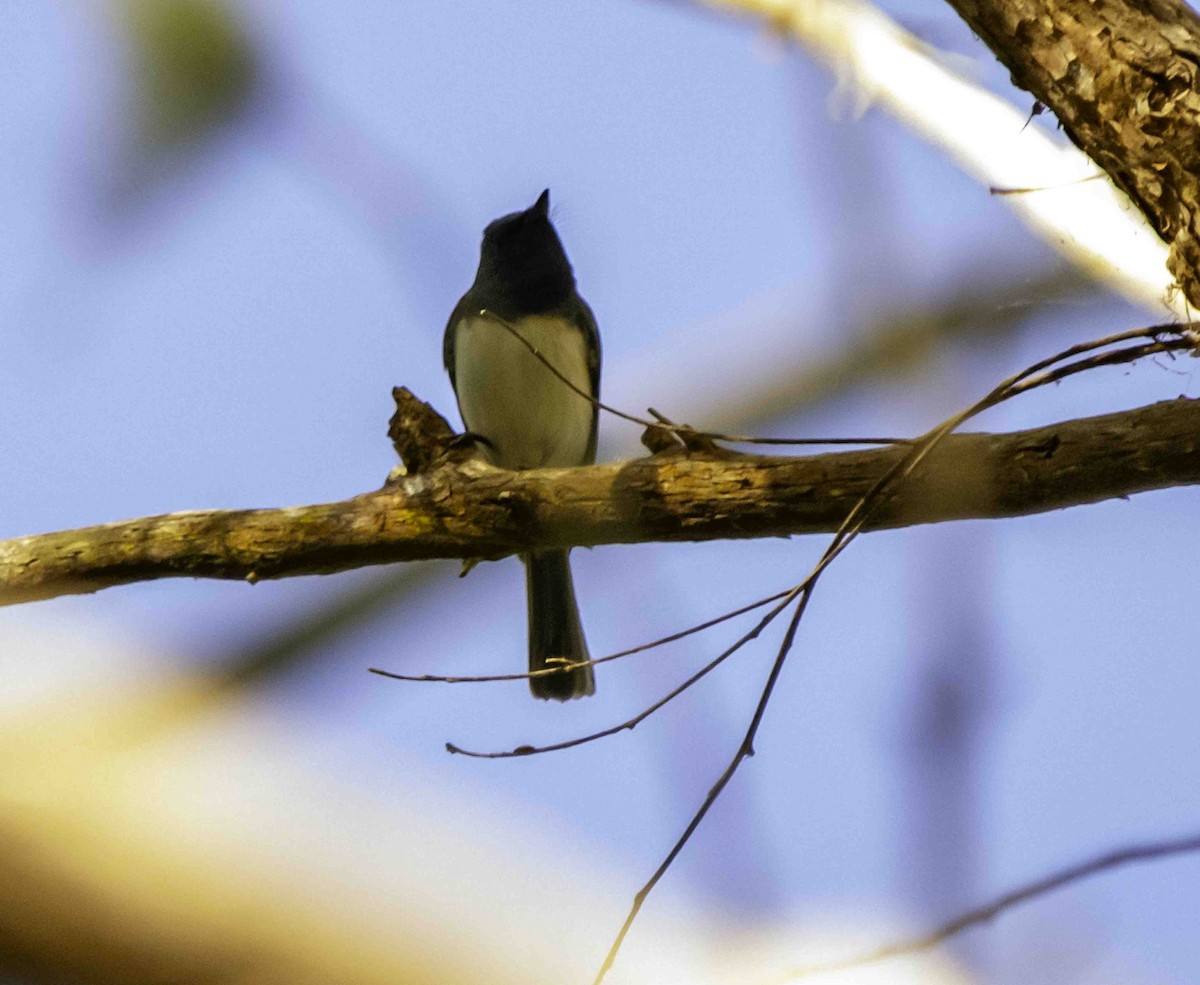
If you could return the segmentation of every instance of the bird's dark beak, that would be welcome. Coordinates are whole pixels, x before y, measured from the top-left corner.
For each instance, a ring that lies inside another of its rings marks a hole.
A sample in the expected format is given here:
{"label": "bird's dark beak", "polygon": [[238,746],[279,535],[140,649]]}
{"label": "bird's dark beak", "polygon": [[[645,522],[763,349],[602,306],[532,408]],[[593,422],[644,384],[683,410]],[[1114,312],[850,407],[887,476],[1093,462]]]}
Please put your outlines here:
{"label": "bird's dark beak", "polygon": [[530,211],[542,217],[548,217],[550,189],[545,189],[541,194]]}

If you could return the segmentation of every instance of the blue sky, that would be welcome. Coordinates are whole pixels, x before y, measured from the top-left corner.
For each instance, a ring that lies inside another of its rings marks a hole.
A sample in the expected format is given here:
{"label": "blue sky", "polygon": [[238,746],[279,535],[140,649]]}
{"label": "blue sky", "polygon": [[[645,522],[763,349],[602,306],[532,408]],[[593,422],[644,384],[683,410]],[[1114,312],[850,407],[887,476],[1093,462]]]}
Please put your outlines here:
{"label": "blue sky", "polygon": [[[677,2],[356,2],[260,2],[239,8],[265,68],[260,90],[242,119],[172,161],[120,211],[103,204],[113,178],[132,169],[128,61],[111,21],[76,4],[20,2],[0,46],[0,217],[0,442],[10,479],[0,489],[0,537],[183,509],[287,505],[343,498],[378,486],[394,462],[385,434],[392,385],[403,384],[453,414],[440,356],[443,321],[473,275],[481,227],[551,187],[555,219],[604,336],[604,393],[620,406],[713,423],[785,359],[832,353],[855,338],[865,315],[935,299],[973,270],[1029,281],[1061,264],[994,199],[887,117],[838,113],[829,75],[757,29]],[[1188,615],[1198,538],[1194,490],[1178,490],[1028,519],[874,534],[859,540],[822,582],[752,760],[667,879],[674,891],[731,924],[802,920],[831,911],[922,926],[1026,878],[1119,843],[1188,831],[1198,819],[1195,629]],[[565,754],[495,764],[445,756],[444,740],[487,749],[574,735],[626,717],[711,657],[731,630],[600,670],[596,699],[559,708],[530,702],[523,685],[417,690],[367,675],[370,664],[416,672],[510,672],[524,661],[523,578],[512,559],[454,580],[450,564],[430,566],[432,581],[255,699],[295,726],[297,749],[383,797],[403,795],[394,756],[418,762],[470,805],[511,804],[575,833],[631,896],[681,828],[737,742],[772,654],[759,646],[634,733]],[[1104,981],[1186,982],[1199,971],[1197,861],[1180,860],[1097,879],[975,933],[963,947],[988,981]],[[787,541],[624,547],[575,552],[577,587],[594,655],[677,629],[795,582],[818,557],[822,537]],[[910,433],[924,429],[1026,363],[1072,343],[1153,320],[1100,290],[1048,307],[1007,338],[952,343],[920,372],[876,381],[770,426],[772,433]],[[169,581],[40,604],[19,616],[160,649],[182,668],[214,661],[376,576],[374,572],[255,586]],[[983,425],[1001,430],[1199,393],[1190,365],[1150,365],[1074,381],[993,412]],[[912,752],[932,683],[961,673],[986,715],[954,819],[934,809],[937,773]],[[1004,75],[942,5],[890,5],[905,24],[968,57],[978,76],[1003,91]],[[601,455],[635,455],[636,431],[604,419]],[[945,826],[965,839],[948,860],[928,840]],[[921,872],[961,883],[941,894]]]}

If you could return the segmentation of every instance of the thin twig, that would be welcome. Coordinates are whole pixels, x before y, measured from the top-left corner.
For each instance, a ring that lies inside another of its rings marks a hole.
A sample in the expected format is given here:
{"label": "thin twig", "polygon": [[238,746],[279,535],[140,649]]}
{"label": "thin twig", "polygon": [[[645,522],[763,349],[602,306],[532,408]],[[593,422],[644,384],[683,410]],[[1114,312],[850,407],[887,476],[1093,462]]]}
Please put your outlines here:
{"label": "thin twig", "polygon": [[912,443],[910,439],[883,437],[806,438],[802,439],[772,438],[732,435],[715,432],[699,431],[689,426],[662,423],[634,415],[607,404],[578,386],[553,365],[541,351],[505,319],[488,309],[479,309],[478,316],[492,320],[503,327],[555,376],[573,392],[587,401],[595,407],[621,419],[646,427],[654,427],[680,434],[733,443],[787,446],[792,445],[907,445]]}
{"label": "thin twig", "polygon": [[418,675],[406,675],[371,667],[368,672],[392,679],[409,682],[458,683],[483,683],[524,680],[562,673],[580,667],[602,664],[662,646],[713,627],[778,600],[789,594],[789,590],[784,590],[680,631],[637,646],[598,658],[572,662],[568,665],[515,674],[464,676]]}
{"label": "thin twig", "polygon": [[794,642],[799,622],[811,597],[814,580],[800,594],[796,609],[765,684],[750,724],[735,754],[715,783],[683,832],[650,878],[637,893],[630,909],[594,980],[593,985],[600,985],[613,964],[622,944],[645,901],[680,853],[744,760],[754,754],[753,743],[775,685]]}
{"label": "thin twig", "polygon": [[999,196],[1025,194],[1047,191],[1060,190],[1108,177],[1103,171],[1076,179],[1072,181],[1043,186],[1019,187],[1013,187],[989,186],[988,191],[990,195]]}
{"label": "thin twig", "polygon": [[475,758],[494,759],[519,757],[563,750],[588,743],[633,728],[700,680],[749,642],[758,637],[765,628],[793,601],[800,589],[783,593],[786,597],[760,620],[756,625],[715,658],[665,695],[626,721],[597,732],[545,746],[522,745],[511,751],[487,752],[476,752],[467,750],[450,743],[445,744],[447,751]]}
{"label": "thin twig", "polygon": [[970,928],[989,922],[1006,911],[1063,887],[1108,870],[1129,864],[1179,855],[1200,852],[1200,834],[1115,850],[1043,877],[1002,895],[988,903],[966,912],[922,936],[900,941],[851,958],[793,969],[780,978],[781,982],[803,977],[864,966],[895,957],[929,950]]}

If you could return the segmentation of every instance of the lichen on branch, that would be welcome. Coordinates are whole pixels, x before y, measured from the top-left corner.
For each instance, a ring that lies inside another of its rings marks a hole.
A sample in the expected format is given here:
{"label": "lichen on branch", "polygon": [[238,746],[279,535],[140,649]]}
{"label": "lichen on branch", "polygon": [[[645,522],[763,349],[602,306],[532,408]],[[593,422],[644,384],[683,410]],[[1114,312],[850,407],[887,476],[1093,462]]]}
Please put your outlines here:
{"label": "lichen on branch", "polygon": [[[641,459],[577,468],[511,472],[490,466],[476,457],[433,410],[400,389],[392,438],[406,453],[407,468],[395,472],[384,488],[339,502],[275,509],[189,511],[0,541],[0,604],[12,604],[172,576],[248,580],[332,573],[362,566],[434,558],[495,559],[539,547],[771,537],[834,531],[856,503],[904,451],[892,448],[791,457],[669,451]],[[1200,481],[1200,400],[1179,399],[1133,410],[1006,434],[968,434],[948,436],[874,514],[872,530],[961,519],[1026,515]]]}

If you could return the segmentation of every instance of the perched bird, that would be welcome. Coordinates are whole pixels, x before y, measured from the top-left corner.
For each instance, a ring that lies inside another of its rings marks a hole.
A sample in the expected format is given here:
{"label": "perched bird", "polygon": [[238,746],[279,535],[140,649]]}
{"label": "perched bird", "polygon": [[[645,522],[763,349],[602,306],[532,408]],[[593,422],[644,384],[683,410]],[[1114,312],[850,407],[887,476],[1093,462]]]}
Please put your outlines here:
{"label": "perched bird", "polygon": [[[451,314],[444,337],[444,358],[465,426],[495,465],[516,470],[589,464],[595,461],[599,407],[567,386],[520,341],[524,339],[582,393],[599,398],[600,341],[592,311],[576,291],[573,271],[549,215],[549,193],[546,189],[529,209],[496,219],[485,228],[476,279]],[[589,659],[574,592],[567,550],[546,550],[522,555],[527,581],[530,672]],[[529,678],[534,697],[565,700],[595,693],[591,665]]]}

